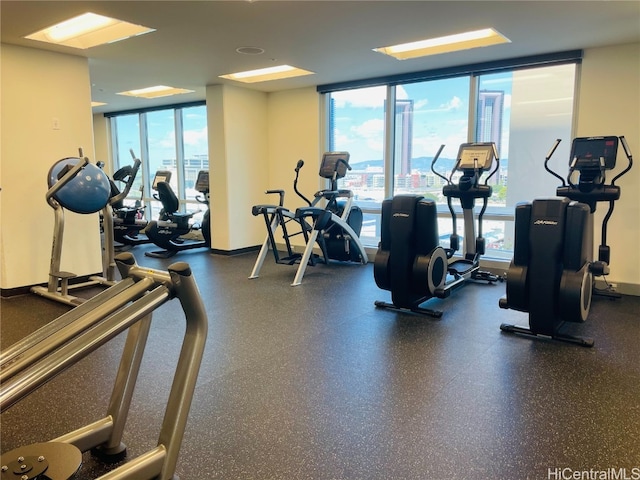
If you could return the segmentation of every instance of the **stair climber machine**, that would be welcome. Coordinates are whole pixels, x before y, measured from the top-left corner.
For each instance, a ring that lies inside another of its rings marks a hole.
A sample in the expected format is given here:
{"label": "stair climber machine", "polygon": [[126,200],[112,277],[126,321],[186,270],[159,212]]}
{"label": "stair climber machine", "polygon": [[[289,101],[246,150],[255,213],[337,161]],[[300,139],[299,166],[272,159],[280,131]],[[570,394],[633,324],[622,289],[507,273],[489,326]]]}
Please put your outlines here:
{"label": "stair climber machine", "polygon": [[111,182],[111,186],[112,198],[118,198],[118,200],[110,202],[112,208],[113,216],[114,241],[120,245],[134,246],[141,244],[150,243],[150,240],[142,233],[147,226],[147,222],[144,218],[144,207],[138,199],[134,207],[123,204],[126,197],[121,195],[121,191],[116,182],[123,183],[122,192],[129,192],[132,187],[140,168],[141,162],[135,155],[132,149],[130,151],[133,161],[132,165],[125,166],[117,170],[113,175]]}
{"label": "stair climber machine", "polygon": [[[293,211],[284,207],[284,190],[268,190],[266,194],[279,194],[279,205],[267,204],[254,206],[251,213],[255,216],[263,216],[267,230],[267,235],[255,263],[249,278],[257,278],[270,249],[272,250],[276,263],[293,265],[299,264],[292,286],[300,285],[308,265],[315,265],[319,262],[327,264],[331,260],[366,264],[368,259],[365,249],[359,238],[363,217],[361,209],[353,204],[353,194],[351,190],[338,188],[337,181],[345,176],[349,169],[349,152],[327,152],[323,154],[319,176],[330,181],[330,188],[317,191],[312,202],[297,189],[298,176],[304,162],[299,160],[295,169],[294,192],[308,204]],[[292,237],[303,235],[305,247],[303,254],[295,253],[291,243]],[[276,240],[277,228],[281,229],[287,256],[280,257]],[[316,243],[322,255],[314,254]]]}
{"label": "stair climber machine", "polygon": [[[55,211],[53,242],[47,287],[41,286],[32,287],[32,292],[50,299],[73,306],[83,303],[85,299],[70,294],[71,290],[98,286],[100,285],[109,286],[117,282],[114,255],[113,220],[110,204],[120,202],[128,193],[128,189],[115,195],[111,188],[111,181],[103,170],[97,165],[90,163],[88,158],[83,156],[82,149],[80,149],[79,157],[69,157],[59,160],[50,168],[47,178],[49,188],[46,194],[46,201]],[[70,280],[77,278],[75,274],[60,270],[64,232],[65,219],[64,214],[65,209],[80,214],[89,214],[101,212],[104,235],[104,240],[102,250],[103,276],[92,276],[86,281],[69,284]]]}
{"label": "stair climber machine", "polygon": [[[529,328],[508,324],[500,325],[502,331],[536,336],[541,335],[587,347],[593,346],[594,340],[570,335],[562,331],[566,322],[581,323],[587,319],[590,310],[595,276],[606,276],[609,272],[609,248],[606,244],[607,223],[613,211],[614,203],[620,196],[620,188],[614,182],[630,170],[633,162],[631,153],[624,137],[600,137],[578,138],[573,140],[567,181],[548,168],[548,163],[561,140],[556,141],[545,160],[545,168],[563,182],[556,192],[558,198],[542,199],[516,205],[514,254],[507,276],[506,296],[498,301],[501,308],[529,312]],[[598,260],[593,261],[593,216],[597,202],[609,201],[609,209],[604,219],[602,229],[602,243],[599,248]],[[622,143],[629,165],[607,185],[604,172],[615,167],[618,143]],[[578,183],[574,183],[575,174],[579,174]]]}
{"label": "stair climber machine", "polygon": [[[441,145],[431,164],[432,171],[446,182],[443,189],[453,221],[453,232],[450,237],[450,248],[446,249],[439,245],[436,203],[419,195],[397,195],[382,202],[381,238],[374,263],[374,277],[378,287],[391,292],[392,302],[375,301],[376,307],[423,314],[439,318],[443,312],[419,306],[433,297],[446,299],[454,289],[461,286],[468,280],[481,281],[491,284],[502,279],[495,275],[480,270],[479,259],[484,253],[484,239],[482,235],[482,221],[492,190],[487,181],[499,170],[499,160],[494,142],[481,143],[465,143],[460,146],[456,162],[448,179],[435,171],[435,165],[445,145]],[[453,198],[459,199],[462,206],[464,221],[464,254],[462,258],[454,256],[459,247],[456,214],[452,205]],[[476,199],[482,199],[483,205],[478,215],[478,236],[476,237],[474,210]],[[462,172],[458,184],[454,183],[453,176],[458,172]],[[486,172],[490,172],[483,184],[480,177]]]}
{"label": "stair climber machine", "polygon": [[[145,252],[147,256],[158,258],[169,258],[181,251],[197,248],[211,248],[210,219],[209,194],[209,172],[205,170],[200,170],[196,180],[195,189],[202,195],[195,197],[197,201],[207,206],[201,224],[195,224],[190,222],[195,212],[187,213],[179,212],[179,200],[168,181],[162,181],[154,182],[157,193],[157,199],[161,202],[163,207],[158,221],[150,221],[146,229],[146,234],[150,241],[164,250]],[[191,239],[184,236],[200,230],[203,239]]]}

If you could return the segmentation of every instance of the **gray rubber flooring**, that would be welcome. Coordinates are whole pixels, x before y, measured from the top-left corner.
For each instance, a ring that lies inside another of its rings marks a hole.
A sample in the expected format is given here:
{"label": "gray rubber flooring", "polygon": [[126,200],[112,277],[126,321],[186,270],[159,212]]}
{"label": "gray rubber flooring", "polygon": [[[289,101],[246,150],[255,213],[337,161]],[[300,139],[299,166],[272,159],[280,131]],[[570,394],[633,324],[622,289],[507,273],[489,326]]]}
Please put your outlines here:
{"label": "gray rubber flooring", "polygon": [[[498,299],[505,294],[505,285],[467,284],[445,300],[433,299],[426,305],[445,311],[440,320],[374,308],[374,300],[390,300],[390,293],[377,288],[373,278],[373,265],[339,264],[310,267],[301,286],[291,287],[296,267],[277,265],[268,257],[259,279],[247,279],[257,253],[228,257],[195,250],[164,260],[144,257],[145,245],[132,249],[140,265],[163,269],[177,260],[190,263],[210,317],[208,340],[176,472],[181,479],[546,479],[577,471],[613,471],[640,478],[640,297],[624,297],[618,300],[595,299],[587,323],[571,326],[571,332],[596,339],[592,349],[500,332],[502,322],[527,324],[527,314],[498,309]],[[121,335],[1,414],[1,452],[32,443],[46,441],[104,417],[125,338]],[[177,300],[157,309],[125,433],[130,459],[155,447],[184,331],[184,319]],[[1,337],[3,349],[69,309],[63,305],[29,294],[1,300]],[[112,468],[84,453],[84,463],[76,478],[94,478]]]}

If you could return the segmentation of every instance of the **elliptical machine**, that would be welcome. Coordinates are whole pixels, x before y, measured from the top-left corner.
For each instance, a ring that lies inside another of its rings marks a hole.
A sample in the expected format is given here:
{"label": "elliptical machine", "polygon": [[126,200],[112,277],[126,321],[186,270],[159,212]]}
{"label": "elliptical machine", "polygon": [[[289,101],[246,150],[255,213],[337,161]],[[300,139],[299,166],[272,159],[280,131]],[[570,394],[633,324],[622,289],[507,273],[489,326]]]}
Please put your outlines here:
{"label": "elliptical machine", "polygon": [[[375,301],[376,307],[418,313],[440,318],[443,312],[419,306],[433,297],[447,298],[454,289],[461,286],[468,280],[485,281],[492,284],[502,278],[480,270],[479,259],[485,253],[482,231],[483,216],[492,193],[488,181],[499,168],[499,160],[494,142],[462,144],[459,149],[456,163],[448,178],[435,171],[435,165],[445,145],[441,146],[432,161],[431,170],[447,183],[442,189],[452,216],[453,232],[450,237],[450,248],[446,249],[439,245],[436,203],[419,195],[397,195],[382,202],[382,214],[381,237],[374,264],[374,277],[377,285],[382,289],[391,291],[392,303]],[[453,198],[459,199],[462,206],[464,219],[464,254],[462,258],[453,258],[459,247],[459,237],[457,233],[457,219],[452,203]],[[474,210],[476,199],[483,199],[483,205],[478,215],[478,236],[476,237]],[[456,171],[462,174],[457,184],[452,180]],[[483,184],[480,177],[486,172],[490,172]],[[491,170],[495,160],[495,168]]]}
{"label": "elliptical machine", "polygon": [[[593,249],[593,215],[599,202],[608,202],[609,206],[601,227],[601,242],[598,249],[598,260],[592,263],[591,269],[594,275],[604,277],[609,274],[610,250],[606,240],[608,222],[614,210],[614,202],[620,198],[621,191],[619,186],[615,185],[616,181],[630,170],[633,164],[632,155],[624,136],[609,136],[605,137],[587,137],[575,138],[572,143],[569,172],[566,181],[548,167],[548,162],[561,140],[557,139],[544,165],[546,170],[560,180],[562,185],[555,190],[558,196],[583,203],[589,206],[590,212],[587,236],[590,242],[590,248]],[[622,144],[628,163],[627,167],[612,179],[611,184],[606,184],[606,171],[615,168],[618,148],[618,143]],[[608,296],[614,298],[620,297],[610,288],[601,290],[594,287],[594,294]],[[573,180],[576,174],[578,175],[577,184]]]}
{"label": "elliptical machine", "polygon": [[[359,238],[363,217],[362,210],[353,204],[353,191],[346,189],[338,189],[337,181],[345,176],[349,169],[349,152],[324,152],[322,159],[319,174],[323,178],[330,180],[330,188],[317,191],[312,202],[297,189],[298,174],[304,162],[299,160],[295,169],[294,192],[308,204],[292,212],[284,207],[284,190],[270,190],[265,193],[279,195],[279,205],[257,205],[252,208],[252,214],[256,216],[263,215],[267,229],[267,235],[249,278],[257,278],[269,250],[273,251],[276,263],[299,264],[292,286],[296,286],[301,284],[307,265],[314,265],[319,262],[328,263],[332,260],[365,264],[368,262],[366,251]],[[287,251],[286,257],[280,258],[275,238],[277,227],[281,228]],[[297,235],[303,235],[305,243],[304,253],[300,254],[294,253],[290,239]],[[320,248],[322,256],[315,255],[313,251],[316,242]],[[290,233],[291,221],[297,225],[294,233]]]}
{"label": "elliptical machine", "polygon": [[[169,258],[181,251],[197,248],[211,248],[209,193],[209,172],[205,170],[200,170],[196,181],[195,189],[202,194],[196,197],[197,201],[207,206],[201,225],[195,225],[189,222],[195,212],[189,213],[179,212],[179,201],[168,181],[162,181],[154,182],[157,190],[157,198],[163,205],[159,220],[149,222],[145,232],[150,241],[164,250],[145,252],[147,256],[158,258]],[[182,237],[196,230],[200,230],[202,234],[202,240],[193,240]]]}
{"label": "elliptical machine", "polygon": [[[547,166],[560,141],[556,141],[545,160],[545,169],[562,181],[556,192],[559,198],[535,200],[531,203],[521,203],[516,206],[514,256],[508,271],[506,296],[499,301],[500,308],[529,312],[529,328],[504,323],[499,327],[503,332],[545,336],[587,347],[593,346],[594,340],[568,335],[561,331],[565,322],[581,323],[587,319],[591,306],[594,277],[609,274],[609,248],[606,244],[606,228],[616,200],[620,197],[620,189],[614,182],[632,168],[632,156],[624,137],[599,137],[577,138],[573,141],[567,183]],[[593,214],[598,201],[609,201],[609,209],[603,222],[601,243],[597,262],[593,260]],[[617,154],[618,138],[622,144],[629,162],[628,166],[607,185],[605,181],[605,171],[614,168]],[[578,184],[573,183],[574,173],[579,173]]]}

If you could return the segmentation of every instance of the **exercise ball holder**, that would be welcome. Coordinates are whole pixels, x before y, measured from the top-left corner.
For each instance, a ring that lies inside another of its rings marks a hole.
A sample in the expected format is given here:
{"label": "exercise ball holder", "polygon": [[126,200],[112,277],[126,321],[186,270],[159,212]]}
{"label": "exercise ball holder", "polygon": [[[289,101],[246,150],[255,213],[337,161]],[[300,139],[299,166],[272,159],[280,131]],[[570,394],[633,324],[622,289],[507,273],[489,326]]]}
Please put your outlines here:
{"label": "exercise ball holder", "polygon": [[[48,282],[46,287],[37,285],[31,289],[32,292],[50,299],[73,306],[80,304],[84,299],[71,295],[69,290],[101,285],[111,286],[116,280],[116,268],[114,258],[113,221],[112,213],[108,207],[111,194],[111,184],[108,177],[97,165],[90,163],[88,158],[83,156],[82,148],[79,148],[79,157],[69,157],[61,159],[52,166],[47,174],[48,189],[45,197],[47,202],[54,209],[54,229]],[[87,281],[70,285],[69,281],[77,277],[75,273],[60,270],[65,221],[64,216],[64,209],[80,214],[91,214],[102,211],[104,233],[103,276],[93,276]]]}

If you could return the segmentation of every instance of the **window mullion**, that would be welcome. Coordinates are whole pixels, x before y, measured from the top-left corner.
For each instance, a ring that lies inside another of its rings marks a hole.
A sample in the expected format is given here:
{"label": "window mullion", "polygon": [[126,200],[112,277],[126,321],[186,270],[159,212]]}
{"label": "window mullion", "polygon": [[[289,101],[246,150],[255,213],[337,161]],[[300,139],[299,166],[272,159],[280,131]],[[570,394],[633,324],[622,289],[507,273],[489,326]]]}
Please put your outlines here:
{"label": "window mullion", "polygon": [[144,193],[143,198],[145,203],[149,208],[145,208],[145,216],[147,220],[151,220],[152,210],[150,207],[153,199],[153,192],[151,187],[153,176],[150,171],[148,141],[147,122],[146,113],[139,113],[139,125],[140,147],[141,151],[139,152],[141,163]]}
{"label": "window mullion", "polygon": [[112,149],[111,147],[112,157],[111,165],[112,169],[112,172],[116,172],[120,168],[121,164],[120,155],[119,156],[118,131],[117,122],[115,117],[109,119],[111,137],[111,141]]}
{"label": "window mullion", "polygon": [[478,136],[478,120],[477,116],[478,98],[478,77],[475,75],[470,75],[469,80],[469,97],[468,120],[469,127],[467,133],[467,142],[474,142],[479,141]]}
{"label": "window mullion", "polygon": [[387,86],[387,97],[385,116],[384,141],[384,158],[383,160],[385,176],[384,181],[384,192],[385,198],[392,197],[394,189],[394,165],[395,161],[394,156],[395,134],[395,122],[396,86]]}
{"label": "window mullion", "polygon": [[183,132],[182,109],[177,108],[174,112],[174,118],[175,136],[176,140],[175,144],[176,152],[176,164],[177,176],[178,196],[180,203],[183,207],[186,207],[186,200],[184,166],[184,149]]}

